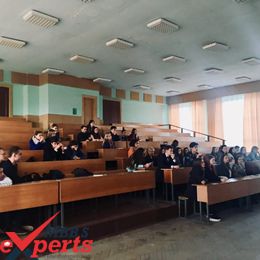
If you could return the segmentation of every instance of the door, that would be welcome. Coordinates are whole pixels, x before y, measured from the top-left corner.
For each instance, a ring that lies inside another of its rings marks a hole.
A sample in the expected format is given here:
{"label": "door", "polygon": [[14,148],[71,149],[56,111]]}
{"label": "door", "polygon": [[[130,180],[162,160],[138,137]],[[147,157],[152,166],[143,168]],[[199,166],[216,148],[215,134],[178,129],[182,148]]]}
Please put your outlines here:
{"label": "door", "polygon": [[9,115],[9,88],[5,87],[1,87],[0,85],[0,116],[8,117]]}
{"label": "door", "polygon": [[104,100],[103,101],[103,120],[105,125],[110,125],[114,123],[121,123],[121,106],[120,101]]}
{"label": "door", "polygon": [[88,124],[91,119],[95,120],[95,99],[90,97],[83,97],[83,122],[84,124]]}

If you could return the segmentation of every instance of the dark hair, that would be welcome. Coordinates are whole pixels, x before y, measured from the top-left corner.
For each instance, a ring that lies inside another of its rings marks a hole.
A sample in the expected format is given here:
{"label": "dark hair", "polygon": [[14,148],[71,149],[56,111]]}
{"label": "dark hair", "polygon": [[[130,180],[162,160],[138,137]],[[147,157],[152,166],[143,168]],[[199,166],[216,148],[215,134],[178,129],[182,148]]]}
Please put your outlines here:
{"label": "dark hair", "polygon": [[235,163],[238,164],[238,159],[242,157],[245,162],[245,158],[243,154],[238,154],[235,158]]}
{"label": "dark hair", "polygon": [[240,153],[242,153],[242,150],[247,148],[244,146],[243,145],[240,149]]}
{"label": "dark hair", "polygon": [[189,146],[191,148],[196,147],[194,146],[198,146],[198,143],[194,142],[191,142]]}
{"label": "dark hair", "polygon": [[235,147],[230,147],[229,152],[229,153],[233,154],[233,148]]}
{"label": "dark hair", "polygon": [[122,133],[127,130],[123,127],[122,128],[121,133]]}
{"label": "dark hair", "polygon": [[210,160],[216,157],[214,157],[214,156],[210,154],[206,154],[203,158],[205,163],[205,166],[209,168],[210,166]]}
{"label": "dark hair", "polygon": [[193,160],[192,169],[192,171],[201,169],[202,167],[201,166],[202,158],[195,158],[197,159]]}
{"label": "dark hair", "polygon": [[131,161],[133,163],[138,165],[139,164],[144,164],[144,155],[145,149],[143,148],[139,148],[130,156],[129,161]]}
{"label": "dark hair", "polygon": [[15,155],[19,153],[20,150],[21,152],[21,148],[17,146],[11,146],[8,151],[8,157],[11,157],[14,153]]}
{"label": "dark hair", "polygon": [[[43,132],[39,130],[36,130],[34,133],[34,135],[42,134]],[[53,128],[52,130],[54,131]]]}
{"label": "dark hair", "polygon": [[115,131],[117,127],[115,126],[111,126],[110,129],[111,130],[115,129]]}
{"label": "dark hair", "polygon": [[130,148],[131,147],[134,147],[135,145],[139,140],[135,139],[132,139],[129,143]]}
{"label": "dark hair", "polygon": [[85,125],[81,125],[81,129],[86,128],[88,127]]}
{"label": "dark hair", "polygon": [[179,143],[178,140],[175,139],[174,141],[173,139],[172,146],[176,146],[174,145],[178,146]]}
{"label": "dark hair", "polygon": [[227,154],[223,154],[221,157],[220,162],[220,164],[225,164],[224,161],[224,157],[227,156],[229,158]]}
{"label": "dark hair", "polygon": [[48,128],[48,132],[55,132],[55,129],[54,131],[51,127],[49,130]]}
{"label": "dark hair", "polygon": [[241,148],[237,145],[233,148],[237,149]]}
{"label": "dark hair", "polygon": [[219,148],[219,151],[223,151],[223,148],[228,146],[224,145],[221,145]]}
{"label": "dark hair", "polygon": [[54,142],[58,143],[57,138],[54,136],[49,138],[49,143],[54,143]]}
{"label": "dark hair", "polygon": [[88,124],[90,126],[91,123],[95,123],[95,121],[94,120],[90,120]]}
{"label": "dark hair", "polygon": [[131,134],[135,134],[133,133],[138,129],[134,128],[133,128],[131,132]]}
{"label": "dark hair", "polygon": [[173,146],[167,145],[166,145],[164,149],[165,149],[165,151],[173,148],[171,147]]}
{"label": "dark hair", "polygon": [[212,147],[211,155],[213,155],[215,152],[216,154],[215,149],[218,147],[213,146],[215,147]]}
{"label": "dark hair", "polygon": [[53,124],[52,125],[52,129],[53,127],[57,127],[59,126],[55,123]]}
{"label": "dark hair", "polygon": [[251,152],[255,152],[253,151],[258,150],[258,147],[257,146],[253,146],[251,149]]}
{"label": "dark hair", "polygon": [[78,145],[78,142],[76,140],[72,140],[71,142],[70,140],[69,146],[73,146]]}

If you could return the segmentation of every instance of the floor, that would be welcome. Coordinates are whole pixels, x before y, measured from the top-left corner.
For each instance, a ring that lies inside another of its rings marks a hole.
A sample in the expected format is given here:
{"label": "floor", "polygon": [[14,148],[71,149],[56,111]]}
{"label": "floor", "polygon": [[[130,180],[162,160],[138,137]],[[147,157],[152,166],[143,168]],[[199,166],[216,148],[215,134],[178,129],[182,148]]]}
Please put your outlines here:
{"label": "floor", "polygon": [[173,260],[184,260],[193,259],[214,260],[222,259],[247,260],[260,259],[260,205],[256,205],[252,211],[248,211],[236,209],[228,210],[221,213],[223,220],[219,223],[212,223],[200,222],[199,217],[182,218],[174,219],[143,228],[124,233],[116,236],[110,237],[94,242],[91,254],[76,254],[71,252],[66,254],[45,256],[40,259],[64,259],[123,260]]}

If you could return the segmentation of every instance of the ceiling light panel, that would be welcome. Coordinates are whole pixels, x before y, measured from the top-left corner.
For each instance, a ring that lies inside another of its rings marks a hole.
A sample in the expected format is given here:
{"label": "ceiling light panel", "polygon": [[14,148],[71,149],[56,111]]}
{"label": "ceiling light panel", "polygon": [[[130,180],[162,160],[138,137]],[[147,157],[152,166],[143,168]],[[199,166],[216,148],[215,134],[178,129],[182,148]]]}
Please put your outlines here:
{"label": "ceiling light panel", "polygon": [[140,69],[134,68],[129,68],[123,71],[126,73],[138,75],[146,73],[145,72],[145,71]]}
{"label": "ceiling light panel", "polygon": [[80,63],[85,63],[83,64],[88,63],[94,63],[96,60],[93,58],[80,55],[75,55],[71,57],[70,60],[71,61],[77,62]]}
{"label": "ceiling light panel", "polygon": [[30,11],[26,13],[23,17],[23,20],[32,24],[43,27],[47,28],[51,27],[55,25],[59,22],[59,19],[57,18],[43,13],[35,10],[30,10]]}
{"label": "ceiling light panel", "polygon": [[160,32],[167,33],[171,33],[179,30],[180,28],[180,26],[170,21],[163,18],[159,18],[159,19],[154,20],[150,22],[147,24],[147,28],[155,30]]}
{"label": "ceiling light panel", "polygon": [[104,78],[101,77],[93,79],[93,82],[100,83],[108,82],[112,82],[112,79]]}
{"label": "ceiling light panel", "polygon": [[122,49],[132,48],[134,47],[134,43],[121,39],[117,38],[111,40],[107,42],[106,41],[106,46],[111,47]]}
{"label": "ceiling light panel", "polygon": [[228,50],[229,48],[229,46],[225,44],[217,42],[213,42],[209,43],[203,46],[202,47],[203,50],[210,50],[217,51]]}
{"label": "ceiling light panel", "polygon": [[260,59],[259,59],[255,57],[250,57],[252,58],[247,58],[242,60],[242,64],[243,63],[250,65],[259,65],[260,63]]}
{"label": "ceiling light panel", "polygon": [[196,86],[201,89],[208,89],[213,88],[209,85],[205,84],[201,84],[201,85]]}
{"label": "ceiling light panel", "polygon": [[24,47],[27,43],[27,42],[20,40],[6,37],[2,36],[0,36],[0,45],[7,47],[14,48],[20,48]]}
{"label": "ceiling light panel", "polygon": [[168,94],[176,93],[180,93],[180,91],[174,90],[169,90],[165,92]]}
{"label": "ceiling light panel", "polygon": [[151,88],[150,86],[144,85],[136,85],[132,87],[135,89],[148,90],[152,89]]}
{"label": "ceiling light panel", "polygon": [[217,74],[222,72],[224,70],[217,68],[208,68],[204,70],[206,73],[211,74]]}
{"label": "ceiling light panel", "polygon": [[244,82],[252,80],[250,77],[244,76],[240,76],[235,78],[238,82]]}
{"label": "ceiling light panel", "polygon": [[165,77],[164,80],[171,82],[179,82],[182,80],[180,78],[174,77]]}
{"label": "ceiling light panel", "polygon": [[42,73],[55,74],[56,75],[63,74],[66,72],[63,70],[52,68],[47,68],[43,70]]}
{"label": "ceiling light panel", "polygon": [[172,55],[162,58],[162,61],[167,62],[180,62],[184,63],[188,61],[184,58],[179,56],[173,55]]}

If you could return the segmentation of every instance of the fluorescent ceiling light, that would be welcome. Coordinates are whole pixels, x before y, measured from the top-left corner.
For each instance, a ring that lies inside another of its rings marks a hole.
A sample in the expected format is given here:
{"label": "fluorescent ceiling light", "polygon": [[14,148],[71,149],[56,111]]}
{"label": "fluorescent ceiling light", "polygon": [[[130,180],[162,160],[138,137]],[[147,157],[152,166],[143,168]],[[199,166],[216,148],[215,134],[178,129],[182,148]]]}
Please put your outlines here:
{"label": "fluorescent ceiling light", "polygon": [[134,68],[129,68],[123,71],[126,73],[135,74],[144,74],[145,72],[145,71],[140,69]]}
{"label": "fluorescent ceiling light", "polygon": [[92,58],[80,55],[75,55],[71,57],[70,60],[71,61],[82,63],[92,63],[96,61],[94,58]]}
{"label": "fluorescent ceiling light", "polygon": [[216,68],[208,68],[204,70],[206,73],[211,74],[217,74],[223,71],[222,69]]}
{"label": "fluorescent ceiling light", "polygon": [[211,86],[206,84],[203,84],[196,86],[201,89],[209,89],[213,87]]}
{"label": "fluorescent ceiling light", "polygon": [[151,29],[165,33],[171,33],[179,30],[180,28],[180,26],[170,21],[163,18],[159,18],[159,19],[154,20],[148,23],[147,26],[150,30]]}
{"label": "fluorescent ceiling light", "polygon": [[121,39],[117,38],[111,40],[107,42],[106,41],[106,46],[111,47],[123,49],[129,48],[133,48],[134,47],[134,43]]}
{"label": "fluorescent ceiling light", "polygon": [[249,81],[252,79],[250,77],[244,76],[240,76],[235,78],[238,82],[244,82]]}
{"label": "fluorescent ceiling light", "polygon": [[104,78],[101,77],[93,79],[93,82],[97,82],[95,83],[100,82],[102,82],[100,83],[105,82],[112,82],[112,79]]}
{"label": "fluorescent ceiling light", "polygon": [[252,57],[244,59],[243,58],[242,63],[244,63],[250,65],[259,65],[260,63],[260,59],[259,59],[255,57]]}
{"label": "fluorescent ceiling light", "polygon": [[145,90],[149,90],[152,88],[150,86],[144,85],[136,85],[132,87],[135,89],[140,89]]}
{"label": "fluorescent ceiling light", "polygon": [[169,90],[165,92],[168,94],[175,93],[180,93],[180,91],[174,90]]}
{"label": "fluorescent ceiling light", "polygon": [[181,62],[185,63],[187,60],[184,58],[179,56],[173,55],[172,55],[162,58],[162,61],[167,62]]}
{"label": "fluorescent ceiling light", "polygon": [[47,68],[43,70],[42,73],[54,74],[58,75],[59,74],[63,74],[66,72],[63,70],[52,68]]}
{"label": "fluorescent ceiling light", "polygon": [[57,18],[43,13],[35,10],[30,10],[30,11],[26,13],[23,17],[23,20],[30,23],[47,28],[51,27],[55,25],[59,22],[59,19]]}
{"label": "fluorescent ceiling light", "polygon": [[180,78],[174,77],[165,77],[164,80],[168,81],[172,82],[170,81],[175,82],[179,82],[182,80]]}
{"label": "fluorescent ceiling light", "polygon": [[20,40],[7,37],[3,36],[0,36],[0,45],[7,47],[16,48],[20,48],[24,47],[27,43],[27,42]]}
{"label": "fluorescent ceiling light", "polygon": [[227,50],[229,49],[229,46],[225,44],[217,42],[213,42],[208,44],[207,44],[203,46],[202,45],[202,49],[207,50],[212,50],[216,51]]}

